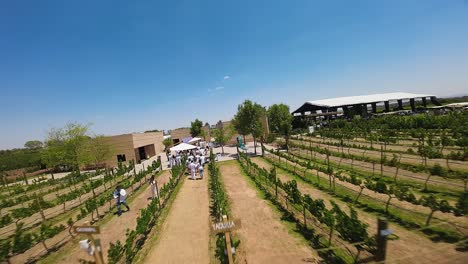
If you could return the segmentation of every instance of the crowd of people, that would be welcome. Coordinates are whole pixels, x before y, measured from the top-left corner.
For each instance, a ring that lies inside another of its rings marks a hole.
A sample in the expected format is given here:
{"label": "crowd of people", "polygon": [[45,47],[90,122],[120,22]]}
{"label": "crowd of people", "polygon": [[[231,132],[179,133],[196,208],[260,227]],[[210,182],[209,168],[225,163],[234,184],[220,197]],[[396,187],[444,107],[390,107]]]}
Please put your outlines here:
{"label": "crowd of people", "polygon": [[[180,151],[176,151],[173,155],[169,150],[166,154],[168,159],[168,165],[171,169],[174,166],[178,166],[182,165],[182,160],[185,160],[185,165],[190,174],[190,179],[192,180],[203,179],[204,173],[204,166],[207,161],[206,157],[209,152],[210,148],[209,146],[203,147],[198,146],[195,148],[190,150]],[[113,195],[116,200],[117,204],[117,214],[119,217],[122,213],[121,207],[125,206],[128,212],[130,209],[126,202],[127,194],[125,190],[122,187],[118,186],[115,190]],[[158,197],[158,189],[157,182],[154,175],[151,176],[148,182],[151,187],[152,200]]]}
{"label": "crowd of people", "polygon": [[185,156],[185,165],[187,169],[190,173],[192,180],[203,179],[204,166],[206,162],[206,155],[209,151],[209,146],[204,147],[197,147],[193,149],[189,150],[182,151],[178,151],[174,154],[168,153],[168,157],[169,167],[180,166]]}

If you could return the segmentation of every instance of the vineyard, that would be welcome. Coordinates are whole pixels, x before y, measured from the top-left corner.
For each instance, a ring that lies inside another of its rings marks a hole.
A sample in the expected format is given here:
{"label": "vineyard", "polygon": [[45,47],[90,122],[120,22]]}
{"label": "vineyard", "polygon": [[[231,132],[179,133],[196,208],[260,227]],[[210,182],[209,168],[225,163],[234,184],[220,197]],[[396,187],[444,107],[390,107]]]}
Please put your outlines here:
{"label": "vineyard", "polygon": [[2,223],[0,231],[2,250],[1,260],[17,263],[37,261],[59,249],[69,241],[75,239],[76,235],[72,233],[72,227],[81,223],[99,224],[115,207],[112,196],[115,187],[119,185],[129,190],[131,194],[138,191],[151,173],[161,170],[161,164],[155,161],[145,169],[140,168],[138,173],[135,166],[125,166],[112,170],[99,171],[81,174],[71,173],[67,176],[60,179],[53,179],[38,183],[33,183],[22,186],[16,186],[7,191],[15,196],[9,198],[5,197],[2,201]]}
{"label": "vineyard", "polygon": [[[316,129],[313,133],[293,132],[289,110],[285,105],[272,107],[268,111],[273,133],[266,138],[262,136],[261,125],[257,123],[264,108],[247,100],[238,111],[246,111],[232,127],[217,129],[215,137],[222,143],[219,148],[211,148],[204,165],[192,163],[193,153],[181,154],[180,163],[155,157],[137,164],[132,160],[128,166],[121,163],[116,167],[80,172],[72,161],[69,166],[70,172],[59,177],[38,177],[31,181],[25,177],[12,184],[5,184],[0,194],[0,256],[2,263],[99,263],[102,255],[103,263],[287,263],[466,263],[468,247],[468,206],[467,113],[453,113],[441,116],[420,115],[406,116],[388,116],[370,119],[336,120]],[[232,129],[256,136],[242,146],[239,136],[237,145],[226,145]],[[126,210],[120,211],[117,201],[121,194],[119,187],[126,191]],[[93,236],[77,232],[84,229],[94,230]],[[245,117],[252,113],[251,121]]]}

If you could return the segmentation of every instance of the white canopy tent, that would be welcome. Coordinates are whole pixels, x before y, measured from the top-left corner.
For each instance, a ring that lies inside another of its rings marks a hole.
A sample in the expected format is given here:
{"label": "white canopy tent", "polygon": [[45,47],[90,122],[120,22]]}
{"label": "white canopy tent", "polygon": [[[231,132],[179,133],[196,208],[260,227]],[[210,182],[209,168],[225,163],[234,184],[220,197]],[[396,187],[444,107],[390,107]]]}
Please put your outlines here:
{"label": "white canopy tent", "polygon": [[170,147],[170,151],[182,151],[189,150],[197,148],[196,146],[190,144],[184,143],[180,143],[180,144],[171,148]]}
{"label": "white canopy tent", "polygon": [[192,139],[187,142],[189,143],[194,143],[202,140],[202,138],[196,137],[192,138]]}

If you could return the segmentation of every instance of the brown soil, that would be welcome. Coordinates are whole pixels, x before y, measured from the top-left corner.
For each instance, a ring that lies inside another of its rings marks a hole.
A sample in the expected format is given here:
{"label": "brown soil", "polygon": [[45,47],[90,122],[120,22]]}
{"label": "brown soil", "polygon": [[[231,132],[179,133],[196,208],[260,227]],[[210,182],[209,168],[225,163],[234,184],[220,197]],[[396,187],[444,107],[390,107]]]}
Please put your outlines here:
{"label": "brown soil", "polygon": [[208,246],[209,242],[209,200],[207,178],[200,180],[192,180],[188,177],[181,188],[162,227],[157,243],[149,252],[143,263],[209,263],[210,259]]}
{"label": "brown soil", "polygon": [[[389,263],[463,263],[467,256],[462,252],[456,251],[454,244],[442,243],[435,243],[424,237],[392,223],[389,223],[389,229],[393,230],[395,234],[399,236],[399,240],[389,241],[388,244],[387,259]],[[298,189],[304,194],[308,194],[315,199],[323,199],[327,207],[331,208],[330,201],[334,201],[343,209],[347,208],[347,204],[317,189],[312,186],[301,181],[297,181]],[[365,212],[358,208],[354,208],[358,211],[359,219],[369,225],[368,231],[371,236],[377,232],[376,224],[377,226],[376,216]],[[260,166],[269,170],[272,166],[262,159],[255,158],[253,161]],[[290,176],[278,171],[277,175],[283,182],[291,180]]]}
{"label": "brown soil", "polygon": [[242,228],[237,231],[246,254],[246,263],[297,263],[312,262],[317,263],[319,258],[316,252],[303,243],[300,239],[289,234],[286,226],[278,219],[281,217],[278,212],[273,211],[268,202],[258,197],[256,191],[241,174],[240,169],[237,165],[231,164],[224,164],[220,166],[221,172],[228,196],[232,202],[232,213],[236,218],[240,218],[242,222]]}

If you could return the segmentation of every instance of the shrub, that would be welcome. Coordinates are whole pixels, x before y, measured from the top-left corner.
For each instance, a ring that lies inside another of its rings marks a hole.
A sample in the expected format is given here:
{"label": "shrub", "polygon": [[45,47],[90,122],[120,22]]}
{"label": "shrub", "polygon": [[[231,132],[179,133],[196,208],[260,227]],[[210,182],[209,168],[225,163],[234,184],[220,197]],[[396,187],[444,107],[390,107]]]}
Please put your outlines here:
{"label": "shrub", "polygon": [[445,177],[447,174],[447,170],[437,163],[431,168],[430,169],[430,174],[432,175],[436,175]]}

